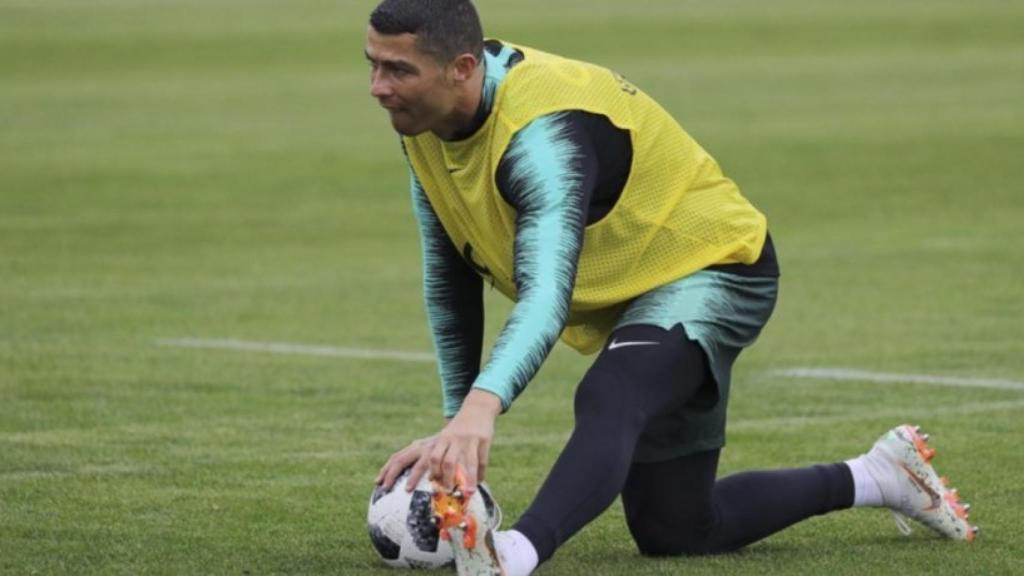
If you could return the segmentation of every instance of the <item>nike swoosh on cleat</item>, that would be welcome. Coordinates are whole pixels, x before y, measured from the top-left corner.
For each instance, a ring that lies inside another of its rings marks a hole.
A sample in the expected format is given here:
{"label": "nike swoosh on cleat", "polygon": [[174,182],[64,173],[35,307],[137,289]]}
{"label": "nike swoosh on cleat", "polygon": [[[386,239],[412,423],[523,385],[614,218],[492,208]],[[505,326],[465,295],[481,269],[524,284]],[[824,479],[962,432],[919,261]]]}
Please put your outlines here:
{"label": "nike swoosh on cleat", "polygon": [[941,497],[923,480],[914,473],[904,464],[900,462],[900,467],[906,472],[912,481],[930,497],[932,505],[924,509],[924,511],[930,511],[938,509],[941,504]]}
{"label": "nike swoosh on cleat", "polygon": [[640,346],[659,345],[659,342],[645,341],[631,341],[619,342],[613,339],[613,340],[608,346],[607,350],[614,350],[618,348],[628,347],[633,346]]}

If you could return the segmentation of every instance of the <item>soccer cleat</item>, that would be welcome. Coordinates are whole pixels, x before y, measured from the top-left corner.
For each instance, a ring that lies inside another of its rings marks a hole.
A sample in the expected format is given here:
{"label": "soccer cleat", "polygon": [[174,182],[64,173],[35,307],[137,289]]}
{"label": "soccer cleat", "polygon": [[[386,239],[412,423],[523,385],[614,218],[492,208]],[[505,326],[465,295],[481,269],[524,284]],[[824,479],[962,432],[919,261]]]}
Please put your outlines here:
{"label": "soccer cleat", "polygon": [[935,450],[927,445],[928,435],[921,434],[919,426],[903,425],[891,430],[881,437],[867,454],[865,460],[869,472],[879,484],[884,504],[893,511],[897,525],[904,534],[910,534],[910,528],[905,519],[909,517],[922,523],[944,537],[957,540],[973,541],[979,530],[968,522],[969,505],[960,503],[956,488],[947,488],[948,481],[938,476],[930,462],[936,454]]}
{"label": "soccer cleat", "polygon": [[464,494],[465,479],[463,469],[458,467],[455,476],[455,488],[449,492],[435,480],[432,501],[435,519],[440,531],[441,538],[450,542],[454,554],[458,576],[503,576],[504,574],[494,542],[493,530],[490,524],[485,502],[479,490],[475,491],[467,501]]}

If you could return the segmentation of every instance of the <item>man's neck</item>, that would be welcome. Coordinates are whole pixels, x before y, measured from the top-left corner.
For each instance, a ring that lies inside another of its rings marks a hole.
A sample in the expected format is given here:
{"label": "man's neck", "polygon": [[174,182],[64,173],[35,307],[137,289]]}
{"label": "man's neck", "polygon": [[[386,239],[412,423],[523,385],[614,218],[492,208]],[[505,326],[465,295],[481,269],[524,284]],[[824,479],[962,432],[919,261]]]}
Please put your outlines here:
{"label": "man's neck", "polygon": [[473,135],[486,121],[487,111],[483,110],[484,106],[483,92],[486,68],[482,60],[473,77],[466,83],[465,92],[459,99],[453,111],[450,127],[434,133],[441,139],[447,141],[463,140]]}

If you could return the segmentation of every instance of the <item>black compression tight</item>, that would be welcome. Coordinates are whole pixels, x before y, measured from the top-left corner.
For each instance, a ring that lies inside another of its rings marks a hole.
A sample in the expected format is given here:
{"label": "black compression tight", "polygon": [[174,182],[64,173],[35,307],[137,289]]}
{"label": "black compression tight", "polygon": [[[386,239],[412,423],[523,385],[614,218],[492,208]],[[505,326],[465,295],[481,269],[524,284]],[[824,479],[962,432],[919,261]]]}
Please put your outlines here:
{"label": "black compression tight", "polygon": [[542,562],[586,524],[598,516],[621,494],[630,531],[642,553],[653,555],[699,554],[732,551],[806,518],[853,505],[853,482],[849,471],[843,463],[799,469],[742,473],[715,482],[719,450],[703,452],[656,463],[633,463],[633,454],[638,439],[652,417],[678,408],[695,396],[703,396],[713,383],[702,348],[687,338],[680,325],[670,332],[651,326],[628,326],[615,332],[610,341],[658,343],[603,350],[575,392],[575,429],[535,500],[514,527],[532,541]]}
{"label": "black compression tight", "polygon": [[623,504],[629,529],[641,552],[650,555],[708,554],[733,551],[812,516],[850,507],[853,501],[853,482],[847,465],[839,463],[794,469],[746,472],[715,480],[719,450],[713,450],[658,463],[634,463],[622,494]]}

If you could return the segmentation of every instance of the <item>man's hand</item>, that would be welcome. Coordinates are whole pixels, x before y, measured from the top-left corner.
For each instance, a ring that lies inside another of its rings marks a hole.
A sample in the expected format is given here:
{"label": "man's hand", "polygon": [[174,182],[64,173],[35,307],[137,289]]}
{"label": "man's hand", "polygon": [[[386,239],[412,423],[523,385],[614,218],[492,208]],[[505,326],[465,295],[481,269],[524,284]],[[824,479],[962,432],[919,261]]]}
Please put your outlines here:
{"label": "man's hand", "polygon": [[465,485],[462,487],[468,499],[476,489],[478,481],[484,480],[488,464],[489,452],[494,432],[494,421],[501,412],[502,408],[501,400],[495,395],[481,390],[472,390],[466,397],[458,413],[434,439],[429,455],[429,466],[432,479],[440,479],[443,486],[449,489],[454,487],[456,466],[461,465],[465,471]]}
{"label": "man's hand", "polygon": [[405,489],[410,492],[414,490],[420,479],[428,467],[430,454],[438,435],[428,437],[415,440],[405,448],[393,454],[388,460],[377,475],[375,482],[386,490],[390,491],[399,475],[411,465],[415,464],[406,483]]}
{"label": "man's hand", "polygon": [[489,450],[493,436],[495,418],[502,410],[501,400],[491,393],[473,390],[468,394],[458,414],[452,418],[439,434],[416,440],[392,455],[378,473],[375,482],[390,492],[396,480],[407,467],[413,466],[404,488],[409,492],[413,491],[425,472],[430,470],[432,478],[440,479],[445,487],[454,488],[454,476],[456,465],[460,464],[465,468],[467,497],[476,490],[477,482],[484,481],[489,457]]}

